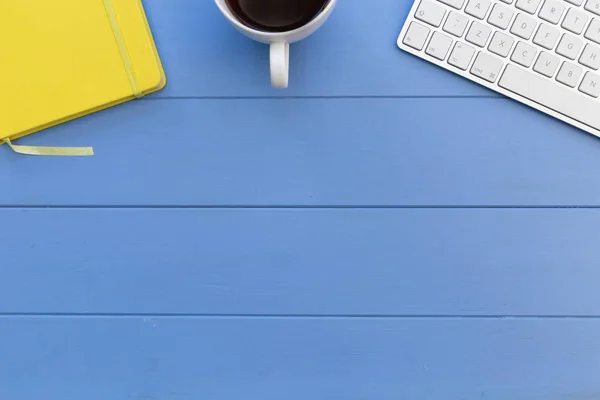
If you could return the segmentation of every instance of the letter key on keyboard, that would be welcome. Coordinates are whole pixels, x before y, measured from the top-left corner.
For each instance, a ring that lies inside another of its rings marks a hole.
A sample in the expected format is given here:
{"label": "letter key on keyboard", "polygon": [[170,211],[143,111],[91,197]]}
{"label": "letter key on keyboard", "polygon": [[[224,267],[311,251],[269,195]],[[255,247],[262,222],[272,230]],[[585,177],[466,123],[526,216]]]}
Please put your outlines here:
{"label": "letter key on keyboard", "polygon": [[496,27],[503,29],[507,28],[514,13],[511,9],[504,5],[497,3],[499,4],[495,4],[488,18],[488,22]]}
{"label": "letter key on keyboard", "polygon": [[566,29],[576,34],[580,34],[587,23],[588,19],[588,16],[582,12],[571,7],[568,11],[561,26]]}
{"label": "letter key on keyboard", "polygon": [[558,81],[570,87],[575,87],[582,73],[582,69],[575,65],[568,62],[564,62],[561,67],[557,76],[557,81]]}
{"label": "letter key on keyboard", "polygon": [[514,42],[514,40],[512,37],[500,32],[496,32],[493,37],[487,49],[493,53],[494,53],[503,57],[507,57]]}
{"label": "letter key on keyboard", "polygon": [[598,70],[600,66],[600,49],[596,46],[591,44],[587,44],[579,60],[580,63],[594,70]]}
{"label": "letter key on keyboard", "polygon": [[564,34],[560,41],[558,46],[556,50],[557,53],[570,59],[573,60],[575,59],[582,45],[582,41],[574,36],[569,34]]}
{"label": "letter key on keyboard", "polygon": [[486,42],[489,37],[491,32],[491,28],[476,21],[474,21],[471,25],[468,32],[466,36],[467,41],[481,47],[485,46]]}
{"label": "letter key on keyboard", "polygon": [[537,72],[546,76],[550,78],[553,76],[557,69],[560,61],[558,57],[546,52],[541,52],[533,68]]}
{"label": "letter key on keyboard", "polygon": [[491,0],[469,0],[465,9],[465,12],[470,15],[479,19],[483,19],[487,12],[487,11],[491,4]]}
{"label": "letter key on keyboard", "polygon": [[546,49],[550,50],[553,48],[557,41],[560,33],[559,30],[551,26],[542,23],[534,37],[533,42],[538,45],[543,47]]}
{"label": "letter key on keyboard", "polygon": [[539,17],[544,20],[553,24],[557,24],[560,20],[561,17],[565,9],[565,5],[563,1],[557,0],[546,0],[543,5],[539,13]]}
{"label": "letter key on keyboard", "polygon": [[518,43],[511,57],[511,60],[525,67],[529,67],[533,61],[537,51],[535,47],[531,46],[524,42],[518,42]]}
{"label": "letter key on keyboard", "polygon": [[579,88],[580,91],[593,97],[596,98],[600,95],[600,77],[593,73],[587,72],[583,79],[583,80]]}
{"label": "letter key on keyboard", "polygon": [[586,31],[584,36],[588,39],[600,44],[600,20],[595,18],[594,17],[591,22]]}
{"label": "letter key on keyboard", "polygon": [[536,26],[536,21],[532,18],[520,12],[516,17],[511,29],[510,32],[524,39],[528,40],[531,36]]}

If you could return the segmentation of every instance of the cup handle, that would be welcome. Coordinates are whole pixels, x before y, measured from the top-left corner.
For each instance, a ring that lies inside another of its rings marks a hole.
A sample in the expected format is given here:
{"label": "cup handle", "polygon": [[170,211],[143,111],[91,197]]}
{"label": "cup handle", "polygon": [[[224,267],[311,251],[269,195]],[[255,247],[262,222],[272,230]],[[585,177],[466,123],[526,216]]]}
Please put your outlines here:
{"label": "cup handle", "polygon": [[270,44],[270,60],[271,82],[273,87],[283,89],[288,87],[289,77],[289,43],[283,42],[275,42]]}

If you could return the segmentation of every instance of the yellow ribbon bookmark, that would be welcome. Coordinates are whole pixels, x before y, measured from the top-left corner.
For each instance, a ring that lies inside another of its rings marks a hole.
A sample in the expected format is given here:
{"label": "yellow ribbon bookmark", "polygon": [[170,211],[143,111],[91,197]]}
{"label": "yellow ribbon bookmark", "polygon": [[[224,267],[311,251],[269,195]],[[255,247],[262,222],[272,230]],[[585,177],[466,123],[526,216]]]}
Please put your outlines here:
{"label": "yellow ribbon bookmark", "polygon": [[110,22],[115,39],[127,74],[132,91],[136,98],[141,98],[145,95],[141,91],[137,80],[135,76],[135,73],[122,31],[118,22],[117,16],[112,3],[112,0],[104,0],[104,4],[108,18]]}
{"label": "yellow ribbon bookmark", "polygon": [[5,138],[4,141],[10,146],[12,150],[19,154],[41,156],[93,156],[94,152],[92,147],[58,147],[36,146],[26,146],[13,144],[9,138]]}

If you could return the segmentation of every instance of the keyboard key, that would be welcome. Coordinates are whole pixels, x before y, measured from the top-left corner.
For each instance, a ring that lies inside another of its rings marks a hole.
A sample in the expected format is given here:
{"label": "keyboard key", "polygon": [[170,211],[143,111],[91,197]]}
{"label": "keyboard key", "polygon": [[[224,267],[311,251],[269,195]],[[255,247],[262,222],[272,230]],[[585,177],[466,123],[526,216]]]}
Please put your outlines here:
{"label": "keyboard key", "polygon": [[561,67],[557,76],[556,80],[570,87],[575,87],[582,73],[582,68],[568,62],[564,62]]}
{"label": "keyboard key", "polygon": [[502,68],[503,64],[502,60],[494,56],[487,54],[483,52],[479,52],[476,59],[471,68],[470,73],[492,83],[495,82]]}
{"label": "keyboard key", "polygon": [[544,20],[551,23],[556,24],[559,22],[562,15],[565,9],[564,2],[556,0],[546,0],[543,5],[539,13],[539,17]]}
{"label": "keyboard key", "polygon": [[545,24],[541,24],[533,40],[534,43],[547,49],[550,50],[553,48],[557,41],[559,36],[559,30]]}
{"label": "keyboard key", "polygon": [[491,28],[476,21],[474,21],[471,25],[465,39],[469,42],[474,44],[480,47],[484,47],[491,33]]}
{"label": "keyboard key", "polygon": [[437,0],[440,1],[440,2],[457,9],[461,9],[464,3],[464,0]]}
{"label": "keyboard key", "polygon": [[460,38],[463,34],[469,21],[468,17],[461,13],[453,11],[451,11],[443,26],[443,30],[456,36]]}
{"label": "keyboard key", "polygon": [[539,73],[548,77],[552,77],[556,71],[560,62],[559,58],[549,53],[541,52],[533,68],[533,70]]}
{"label": "keyboard key", "polygon": [[579,87],[579,90],[584,93],[596,98],[600,95],[600,76],[591,72],[587,72],[584,77]]}
{"label": "keyboard key", "polygon": [[513,2],[513,0],[500,0],[503,2],[507,4],[512,4]]}
{"label": "keyboard key", "polygon": [[588,39],[600,44],[600,20],[594,18],[591,22],[586,31],[584,36]]}
{"label": "keyboard key", "polygon": [[495,32],[490,43],[488,47],[489,51],[498,55],[502,57],[506,57],[509,53],[512,46],[515,40],[510,36],[504,34],[500,32]]}
{"label": "keyboard key", "polygon": [[494,6],[488,18],[488,22],[493,25],[501,29],[505,29],[508,28],[511,19],[514,13],[511,9],[501,4],[497,3]]}
{"label": "keyboard key", "polygon": [[408,46],[412,47],[418,50],[422,49],[425,43],[430,31],[430,29],[423,25],[412,21],[403,40],[403,43]]}
{"label": "keyboard key", "polygon": [[582,40],[573,36],[569,34],[564,34],[562,37],[556,50],[557,53],[566,57],[573,60],[575,59],[581,48],[582,44]]}
{"label": "keyboard key", "polygon": [[589,11],[597,15],[600,15],[600,0],[587,0],[587,1],[584,6],[585,10]]}
{"label": "keyboard key", "polygon": [[541,24],[532,42],[549,50],[553,49],[556,42],[560,33],[559,30],[552,27],[548,25]]}
{"label": "keyboard key", "polygon": [[532,18],[529,17],[521,13],[517,15],[511,28],[510,32],[524,39],[528,40],[531,36],[536,26],[536,21]]}
{"label": "keyboard key", "polygon": [[491,0],[469,0],[464,12],[479,19],[483,19],[485,16],[491,4]]}
{"label": "keyboard key", "polygon": [[533,61],[537,52],[536,48],[527,44],[523,42],[518,42],[516,47],[511,56],[511,60],[525,67],[529,67]]}
{"label": "keyboard key", "polygon": [[564,0],[570,3],[574,5],[579,6],[583,3],[583,0]]}
{"label": "keyboard key", "polygon": [[420,20],[436,27],[439,27],[445,14],[445,8],[437,3],[434,3],[428,0],[422,0],[416,12],[415,17]]}
{"label": "keyboard key", "polygon": [[592,69],[597,70],[600,66],[600,48],[596,46],[591,44],[587,44],[584,49],[579,59],[579,63],[580,63]]}
{"label": "keyboard key", "polygon": [[558,85],[553,81],[516,66],[508,65],[505,70],[498,84],[503,88],[557,112],[596,129],[600,129],[600,113],[598,113],[598,101],[584,96],[574,91],[563,86]]}
{"label": "keyboard key", "polygon": [[580,34],[583,30],[588,21],[588,17],[585,13],[578,10],[574,8],[570,8],[567,12],[565,17],[561,26],[566,29],[576,34]]}
{"label": "keyboard key", "polygon": [[461,69],[466,70],[472,58],[475,51],[474,48],[463,43],[457,42],[448,60],[449,64]]}
{"label": "keyboard key", "polygon": [[429,55],[430,55],[440,60],[444,60],[452,43],[452,39],[448,36],[435,31],[425,51]]}
{"label": "keyboard key", "polygon": [[540,2],[540,0],[517,0],[515,7],[523,11],[527,12],[531,14],[534,14]]}

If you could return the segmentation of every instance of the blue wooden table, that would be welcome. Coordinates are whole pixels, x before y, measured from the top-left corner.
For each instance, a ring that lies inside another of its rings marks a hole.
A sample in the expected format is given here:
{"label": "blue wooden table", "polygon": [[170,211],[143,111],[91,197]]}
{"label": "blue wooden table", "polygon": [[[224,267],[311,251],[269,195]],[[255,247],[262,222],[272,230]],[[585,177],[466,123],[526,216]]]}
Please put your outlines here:
{"label": "blue wooden table", "polygon": [[323,30],[292,48],[291,89],[282,92],[268,87],[267,49],[234,32],[210,0],[144,0],[169,80],[165,91],[22,139],[22,144],[93,145],[98,155],[92,158],[34,158],[15,155],[2,145],[0,154],[0,398],[10,400],[118,400],[495,399],[600,399],[600,140],[399,51],[394,43],[410,6],[410,0],[343,0]]}

